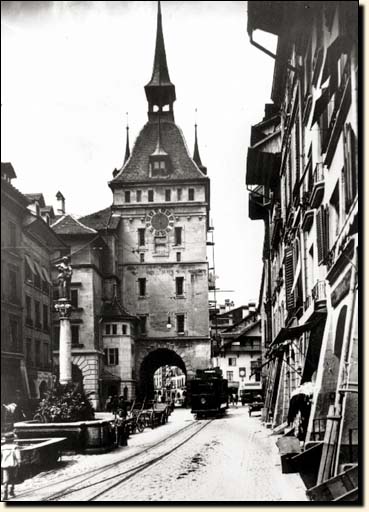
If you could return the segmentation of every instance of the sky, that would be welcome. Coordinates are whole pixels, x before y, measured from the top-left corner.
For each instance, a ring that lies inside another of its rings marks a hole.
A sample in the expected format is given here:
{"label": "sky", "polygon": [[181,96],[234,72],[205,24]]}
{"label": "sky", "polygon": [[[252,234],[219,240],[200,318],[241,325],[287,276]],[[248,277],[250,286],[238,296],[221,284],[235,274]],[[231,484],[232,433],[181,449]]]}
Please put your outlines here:
{"label": "sky", "polygon": [[[143,87],[151,78],[155,44],[157,1],[94,2],[84,1],[30,2],[4,1],[1,10],[1,161],[11,161],[18,176],[12,183],[23,193],[43,192],[46,203],[56,207],[56,194],[59,190],[65,195],[67,212],[79,216],[103,209],[112,204],[112,193],[107,184],[112,178],[112,169],[121,167],[124,158],[127,111],[130,131],[131,148],[140,130],[147,120],[147,103]],[[248,194],[245,183],[247,149],[250,141],[250,127],[263,119],[265,103],[270,102],[274,60],[250,45],[247,34],[247,1],[163,1],[162,5],[163,27],[170,79],[176,85],[175,120],[183,132],[191,155],[194,143],[194,124],[197,120],[200,156],[211,181],[211,220],[214,227],[215,253],[215,272],[217,276],[217,300],[221,303],[228,297],[236,306],[258,300],[262,267],[263,222],[248,219]],[[274,52],[277,39],[257,30],[253,38]]]}

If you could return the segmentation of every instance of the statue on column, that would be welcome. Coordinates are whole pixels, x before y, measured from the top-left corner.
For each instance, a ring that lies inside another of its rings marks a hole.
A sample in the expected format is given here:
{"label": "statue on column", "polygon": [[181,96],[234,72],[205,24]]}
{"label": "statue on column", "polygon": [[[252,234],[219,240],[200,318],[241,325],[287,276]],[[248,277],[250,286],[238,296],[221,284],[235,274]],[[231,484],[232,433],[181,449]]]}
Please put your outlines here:
{"label": "statue on column", "polygon": [[69,260],[66,256],[62,258],[62,262],[55,266],[58,269],[59,273],[57,277],[58,283],[59,299],[70,299],[70,286],[72,274],[72,268],[70,264],[69,265]]}

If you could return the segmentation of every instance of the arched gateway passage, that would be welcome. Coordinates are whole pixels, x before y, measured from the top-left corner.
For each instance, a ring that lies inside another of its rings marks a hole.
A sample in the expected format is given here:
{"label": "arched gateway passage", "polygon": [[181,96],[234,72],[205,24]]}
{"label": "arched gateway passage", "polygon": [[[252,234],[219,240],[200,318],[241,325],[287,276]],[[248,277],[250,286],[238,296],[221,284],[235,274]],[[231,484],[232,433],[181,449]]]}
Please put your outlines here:
{"label": "arched gateway passage", "polygon": [[183,373],[187,376],[186,365],[180,356],[172,350],[163,348],[159,348],[149,353],[143,360],[140,367],[139,376],[139,386],[137,390],[137,396],[141,398],[145,397],[151,400],[154,396],[154,374],[158,368],[168,365],[169,366],[176,366],[181,369]]}

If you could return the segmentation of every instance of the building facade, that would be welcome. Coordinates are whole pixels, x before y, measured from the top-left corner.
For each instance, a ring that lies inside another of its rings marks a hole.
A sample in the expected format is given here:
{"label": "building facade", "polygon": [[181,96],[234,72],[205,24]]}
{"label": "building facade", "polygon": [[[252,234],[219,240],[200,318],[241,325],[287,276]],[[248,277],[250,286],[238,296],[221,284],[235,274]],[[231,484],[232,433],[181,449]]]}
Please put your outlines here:
{"label": "building facade", "polygon": [[138,393],[150,396],[153,392],[153,373],[162,365],[177,366],[189,377],[195,375],[195,369],[210,366],[210,350],[208,307],[208,266],[206,249],[207,233],[209,225],[210,189],[206,169],[201,162],[196,141],[193,158],[189,155],[182,132],[175,123],[173,105],[176,98],[175,87],[170,81],[166,58],[162,28],[160,1],[158,5],[157,34],[152,78],[145,88],[148,105],[148,121],[139,134],[131,152],[127,151],[125,162],[120,170],[115,170],[113,180],[108,184],[113,191],[112,217],[120,219],[119,238],[118,272],[122,285],[122,304],[125,309],[139,318],[139,333],[136,338],[135,374],[138,381]]}
{"label": "building facade", "polygon": [[291,422],[291,397],[308,389],[309,410],[299,432],[299,439],[304,441],[306,451],[331,436],[330,443],[334,449],[323,452],[320,462],[318,484],[337,474],[345,465],[358,461],[358,339],[358,115],[358,49],[357,36],[358,8],[356,2],[277,2],[248,2],[248,31],[251,43],[259,49],[266,50],[253,39],[255,30],[260,29],[278,36],[272,93],[273,104],[267,105],[264,120],[251,129],[251,144],[248,151],[246,181],[249,191],[249,218],[265,220],[265,238],[263,256],[264,266],[260,301],[263,341],[267,349],[263,370],[266,387],[264,418],[278,432]]}

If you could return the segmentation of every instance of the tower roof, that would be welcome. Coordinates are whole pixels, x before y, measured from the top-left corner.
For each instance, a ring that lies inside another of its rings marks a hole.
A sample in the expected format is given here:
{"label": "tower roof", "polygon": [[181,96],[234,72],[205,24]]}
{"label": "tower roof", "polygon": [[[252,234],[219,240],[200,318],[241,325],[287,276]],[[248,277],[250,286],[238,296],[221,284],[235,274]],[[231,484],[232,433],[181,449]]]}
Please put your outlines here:
{"label": "tower roof", "polygon": [[195,139],[194,148],[193,159],[194,161],[202,172],[205,174],[207,173],[207,168],[204,166],[203,165],[201,160],[199,151],[198,147],[197,128],[197,124],[195,124]]}
{"label": "tower roof", "polygon": [[155,105],[162,106],[173,103],[176,99],[175,86],[171,83],[168,70],[163,33],[161,9],[160,1],[158,1],[157,25],[156,42],[153,70],[151,79],[145,87],[145,91],[147,99],[150,105]]}
{"label": "tower roof", "polygon": [[127,124],[126,129],[126,147],[124,160],[124,164],[126,163],[130,156],[129,136],[129,127]]}
{"label": "tower roof", "polygon": [[[162,120],[160,124],[160,149],[170,156],[171,164],[171,171],[167,179],[170,180],[190,180],[207,179],[195,163],[189,154],[182,132],[174,122]],[[142,182],[156,181],[155,178],[150,178],[149,173],[149,167],[150,157],[154,154],[157,149],[158,139],[158,125],[155,123],[147,122],[136,139],[130,158],[110,184]]]}

